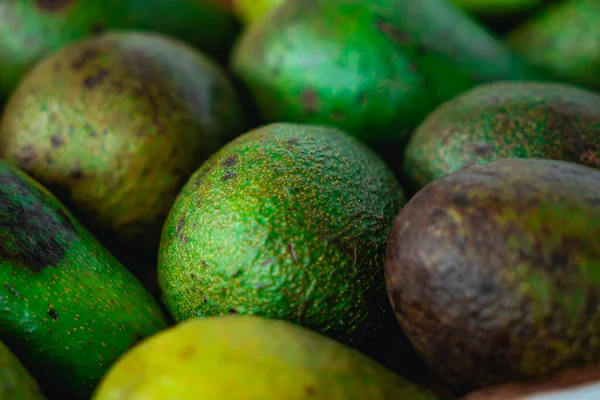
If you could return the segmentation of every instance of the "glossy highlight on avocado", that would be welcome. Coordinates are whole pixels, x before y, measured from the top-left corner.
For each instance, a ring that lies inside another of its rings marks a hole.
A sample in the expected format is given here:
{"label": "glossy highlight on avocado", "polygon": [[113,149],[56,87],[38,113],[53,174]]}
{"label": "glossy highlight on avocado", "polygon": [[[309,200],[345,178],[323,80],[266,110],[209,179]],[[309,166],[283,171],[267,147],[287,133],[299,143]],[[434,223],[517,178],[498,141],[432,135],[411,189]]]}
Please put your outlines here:
{"label": "glossy highlight on avocado", "polygon": [[570,369],[597,365],[600,360],[600,349],[596,345],[600,332],[598,301],[600,294],[600,240],[597,233],[600,226],[600,171],[566,161],[512,158],[469,167],[446,176],[429,184],[410,200],[397,217],[389,237],[386,260],[386,277],[391,303],[406,334],[422,357],[460,392],[496,384],[541,378]]}
{"label": "glossy highlight on avocado", "polygon": [[0,282],[0,337],[14,352],[46,391],[58,391],[59,398],[88,398],[98,381],[115,359],[136,342],[166,327],[166,321],[158,305],[137,280],[74,218],[56,198],[30,177],[4,161],[0,162]]}
{"label": "glossy highlight on avocado", "polygon": [[288,123],[265,125],[249,132],[226,145],[202,165],[192,176],[179,195],[164,226],[160,248],[158,270],[162,297],[175,320],[238,313],[285,319],[311,328],[343,342],[359,346],[367,342],[391,314],[386,296],[383,268],[385,244],[393,217],[404,202],[404,195],[393,174],[375,153],[348,135],[336,129]]}
{"label": "glossy highlight on avocado", "polygon": [[405,140],[417,124],[434,108],[442,102],[480,83],[499,80],[535,79],[539,74],[509,50],[480,24],[448,2],[440,0],[312,0],[288,0],[244,31],[232,51],[231,61],[232,69],[251,93],[263,117],[270,122],[287,121],[335,126],[364,141],[372,144]]}
{"label": "glossy highlight on avocado", "polygon": [[481,85],[456,97],[434,110],[414,132],[405,148],[403,171],[418,189],[433,181],[468,166],[484,163],[504,158],[542,158],[575,162],[593,168],[600,168],[600,93],[567,84],[550,82],[499,82]]}
{"label": "glossy highlight on avocado", "polygon": [[253,316],[230,315],[202,320],[194,318],[158,334],[135,347],[122,357],[109,372],[94,395],[93,400],[160,400],[175,398],[182,400],[246,400],[251,399],[270,400],[293,399],[330,400],[390,400],[394,399],[435,400],[439,398],[430,392],[407,381],[357,351],[346,347],[335,341],[289,322]]}
{"label": "glossy highlight on avocado", "polygon": [[225,72],[211,59],[180,41],[158,34],[129,31],[106,34],[74,43],[51,55],[38,65],[23,81],[8,103],[0,125],[0,156],[27,172],[58,196],[75,214],[79,219],[112,248],[112,243],[119,243],[133,251],[145,251],[158,245],[162,224],[178,192],[194,170],[209,156],[230,139],[243,132],[241,105]]}

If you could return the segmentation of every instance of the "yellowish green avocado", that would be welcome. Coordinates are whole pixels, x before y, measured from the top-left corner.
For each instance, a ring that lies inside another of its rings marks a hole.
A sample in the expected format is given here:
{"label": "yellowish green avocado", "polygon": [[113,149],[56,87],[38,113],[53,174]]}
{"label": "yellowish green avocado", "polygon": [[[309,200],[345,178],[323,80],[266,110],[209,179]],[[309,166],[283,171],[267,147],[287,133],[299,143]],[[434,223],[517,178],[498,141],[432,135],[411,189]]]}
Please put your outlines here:
{"label": "yellowish green avocado", "polygon": [[438,397],[393,373],[361,353],[317,333],[285,321],[249,316],[232,315],[205,319],[191,319],[156,335],[134,347],[117,362],[102,381],[92,400],[279,400],[283,399],[344,400],[434,400]]}
{"label": "yellowish green avocado", "polygon": [[61,399],[85,399],[89,397],[97,383],[117,357],[138,341],[166,327],[167,323],[158,304],[129,271],[116,260],[90,232],[75,219],[60,202],[35,180],[5,161],[0,162],[0,283],[0,338],[16,355],[36,379],[46,394]]}
{"label": "yellowish green avocado", "polygon": [[289,123],[279,123],[260,127],[237,138],[217,152],[194,173],[177,198],[165,224],[160,246],[158,271],[162,297],[176,321],[233,313],[253,314],[290,320],[357,347],[367,342],[392,314],[386,294],[383,270],[385,244],[394,216],[404,202],[404,195],[392,172],[376,154],[358,141],[337,129]]}
{"label": "yellowish green avocado", "polygon": [[4,343],[0,340],[0,400],[44,400],[45,398],[41,392],[36,382],[19,360]]}
{"label": "yellowish green avocado", "polygon": [[0,155],[32,176],[55,194],[88,227],[111,248],[114,242],[131,252],[144,251],[158,246],[163,222],[178,192],[194,170],[209,156],[230,139],[243,132],[242,109],[232,85],[222,69],[209,58],[180,41],[159,34],[128,31],[106,34],[76,42],[47,57],[27,75],[7,104],[0,126]]}
{"label": "yellowish green avocado", "polygon": [[276,7],[283,3],[286,0],[233,0],[233,10],[236,16],[246,25],[251,25],[259,20]]}

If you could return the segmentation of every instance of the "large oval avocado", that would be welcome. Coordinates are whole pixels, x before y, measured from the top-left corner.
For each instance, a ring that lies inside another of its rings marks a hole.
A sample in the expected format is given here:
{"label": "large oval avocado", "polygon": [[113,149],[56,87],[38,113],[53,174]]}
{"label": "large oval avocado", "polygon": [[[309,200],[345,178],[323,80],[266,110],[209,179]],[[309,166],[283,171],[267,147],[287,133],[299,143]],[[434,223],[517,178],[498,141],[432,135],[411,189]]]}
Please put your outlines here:
{"label": "large oval avocado", "polygon": [[136,342],[166,327],[166,321],[157,303],[134,277],[73,217],[57,199],[30,177],[4,161],[0,162],[0,282],[0,337],[16,354],[44,389],[68,398],[88,398],[96,384],[115,359]]}

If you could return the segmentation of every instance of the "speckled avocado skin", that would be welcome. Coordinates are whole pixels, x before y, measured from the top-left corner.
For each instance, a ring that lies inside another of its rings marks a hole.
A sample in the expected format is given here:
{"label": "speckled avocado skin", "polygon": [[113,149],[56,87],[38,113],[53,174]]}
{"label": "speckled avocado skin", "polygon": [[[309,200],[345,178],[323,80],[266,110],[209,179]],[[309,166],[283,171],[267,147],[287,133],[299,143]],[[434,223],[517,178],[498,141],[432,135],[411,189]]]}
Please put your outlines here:
{"label": "speckled avocado skin", "polygon": [[596,0],[567,0],[559,2],[555,2],[515,29],[507,35],[506,40],[509,46],[532,64],[548,71],[554,79],[568,82],[600,90],[600,3]]}
{"label": "speckled avocado skin", "polygon": [[600,168],[600,93],[562,83],[518,82],[499,82],[479,86],[447,102],[431,113],[415,131],[406,146],[403,164],[404,175],[410,179],[416,188],[421,188],[430,182],[467,166],[489,162],[502,158],[534,158],[555,159],[579,163],[594,168]]}
{"label": "speckled avocado skin", "polygon": [[600,226],[600,171],[566,161],[512,158],[470,167],[431,183],[410,200],[397,217],[389,238],[386,259],[386,277],[390,299],[401,325],[418,352],[453,385],[463,391],[490,385],[542,377],[571,368],[597,364],[600,360],[598,299],[600,294],[600,240],[597,233]]}
{"label": "speckled avocado skin", "polygon": [[385,243],[393,219],[405,198],[395,178],[380,158],[353,138],[335,129],[287,123],[266,125],[243,135],[224,147],[196,171],[177,198],[164,227],[159,256],[159,280],[164,301],[176,320],[233,313],[252,314],[289,320],[319,331],[345,343],[363,343],[378,329],[388,311],[383,270]]}
{"label": "speckled avocado skin", "polygon": [[35,381],[19,360],[4,343],[0,341],[0,399],[5,400],[46,400]]}
{"label": "speckled avocado skin", "polygon": [[289,0],[245,31],[232,51],[232,69],[251,92],[263,117],[269,122],[288,121],[335,126],[371,144],[404,139],[427,114],[440,103],[478,83],[499,80],[532,79],[538,75],[480,25],[454,6],[442,0],[310,0]]}
{"label": "speckled avocado skin", "polygon": [[0,284],[0,338],[11,348],[42,386],[46,389],[59,392],[65,398],[88,398],[98,381],[115,359],[136,342],[166,327],[166,321],[157,304],[135,278],[44,188],[28,176],[4,161],[0,161]]}
{"label": "speckled avocado skin", "polygon": [[12,92],[28,69],[48,54],[70,43],[106,30],[123,29],[136,29],[160,32],[189,42],[213,54],[220,54],[229,46],[237,32],[236,22],[224,2],[217,0],[81,0],[0,0],[0,82],[0,98],[5,98]]}
{"label": "speckled avocado skin", "polygon": [[243,132],[241,105],[228,79],[222,70],[208,58],[178,41],[157,34],[128,32],[116,32],[77,42],[48,57],[29,74],[9,101],[0,125],[0,155],[30,174],[59,197],[80,220],[101,238],[145,249],[158,246],[163,222],[178,192],[195,169],[224,143]]}

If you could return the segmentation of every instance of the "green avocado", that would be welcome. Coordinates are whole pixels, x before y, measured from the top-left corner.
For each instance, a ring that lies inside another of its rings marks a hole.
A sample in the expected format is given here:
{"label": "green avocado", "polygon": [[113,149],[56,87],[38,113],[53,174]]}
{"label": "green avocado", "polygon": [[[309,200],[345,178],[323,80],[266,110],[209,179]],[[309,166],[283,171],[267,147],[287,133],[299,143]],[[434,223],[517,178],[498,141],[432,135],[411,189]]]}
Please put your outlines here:
{"label": "green avocado", "polygon": [[114,360],[138,341],[166,327],[166,321],[158,305],[141,285],[66,209],[53,195],[26,174],[4,161],[0,162],[0,271],[0,339],[9,346],[48,393],[56,391],[65,399],[89,398],[95,386]]}
{"label": "green avocado", "polygon": [[0,400],[44,400],[45,398],[41,392],[36,382],[19,360],[4,343],[0,340]]}
{"label": "green avocado", "polygon": [[508,50],[500,40],[494,37],[481,25],[457,8],[443,0],[313,0],[308,3],[304,0],[288,0],[246,30],[234,46],[231,63],[232,69],[252,95],[262,116],[269,122],[294,122],[327,125],[337,127],[371,144],[403,140],[430,111],[442,102],[482,82],[517,79],[533,79],[538,73]]}
{"label": "green avocado", "polygon": [[419,189],[430,182],[467,166],[493,161],[502,158],[540,158],[570,161],[600,169],[600,94],[586,89],[559,83],[521,82],[498,82],[481,85],[447,102],[431,113],[415,131],[406,146],[403,162],[404,175]]}
{"label": "green avocado", "polygon": [[556,80],[568,82],[595,89],[600,90],[600,2],[596,0],[565,0],[551,5],[508,33],[506,40],[510,47],[533,65],[545,70]]}
{"label": "green avocado", "polygon": [[179,324],[144,341],[123,356],[108,373],[93,396],[93,400],[164,400],[168,399],[189,400],[249,400],[280,400],[284,399],[329,400],[436,400],[441,398],[428,391],[409,382],[357,351],[317,333],[285,321],[252,316],[229,315],[201,320],[196,318]]}
{"label": "green avocado", "polygon": [[600,361],[600,323],[598,305],[600,288],[600,171],[570,162],[556,160],[509,158],[466,168],[430,183],[408,202],[396,219],[389,237],[386,259],[386,278],[391,302],[404,331],[423,358],[460,392],[497,384],[541,378],[573,368],[598,365]]}
{"label": "green avocado", "polygon": [[0,99],[9,95],[29,68],[42,58],[69,43],[107,30],[120,29],[136,29],[160,32],[189,42],[213,54],[225,53],[237,32],[237,25],[231,13],[222,1],[214,0],[67,0],[2,0],[0,4]]}
{"label": "green avocado", "polygon": [[0,126],[0,155],[32,176],[56,195],[84,224],[112,249],[112,243],[117,243],[131,251],[157,248],[164,219],[183,184],[205,159],[225,143],[244,131],[241,105],[227,76],[212,60],[179,41],[159,34],[130,32],[109,33],[72,43],[46,58],[27,75],[7,104]]}
{"label": "green avocado", "polygon": [[348,344],[362,346],[392,316],[387,299],[383,271],[385,244],[392,220],[404,201],[403,192],[392,173],[377,155],[353,138],[337,129],[288,123],[276,123],[255,129],[232,141],[209,159],[192,176],[179,195],[165,224],[161,241],[158,267],[159,279],[163,300],[176,321],[233,313],[258,315],[288,320],[308,327]]}

